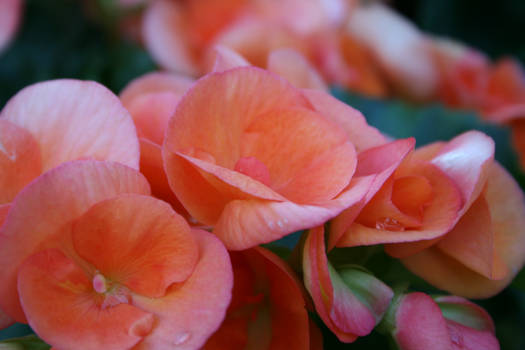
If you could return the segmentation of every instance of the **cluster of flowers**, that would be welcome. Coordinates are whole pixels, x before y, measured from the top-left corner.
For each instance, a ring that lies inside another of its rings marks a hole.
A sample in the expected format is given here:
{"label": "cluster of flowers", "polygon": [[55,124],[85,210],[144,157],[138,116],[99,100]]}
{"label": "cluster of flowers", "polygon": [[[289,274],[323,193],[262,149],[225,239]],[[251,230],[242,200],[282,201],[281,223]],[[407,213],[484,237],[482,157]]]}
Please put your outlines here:
{"label": "cluster of flowers", "polygon": [[[120,26],[127,35],[143,42],[157,63],[165,69],[197,77],[208,71],[213,63],[213,48],[218,45],[224,45],[240,53],[253,65],[265,68],[270,52],[280,48],[292,48],[306,57],[330,84],[337,84],[354,91],[378,97],[397,96],[419,101],[440,101],[452,107],[474,109],[491,122],[510,125],[513,130],[514,142],[520,154],[522,164],[525,169],[525,74],[519,63],[510,58],[504,58],[493,64],[483,53],[457,42],[424,34],[411,23],[380,2],[359,0],[286,0],[278,1],[256,0],[113,0],[113,9],[122,13]],[[13,34],[19,21],[23,0],[4,0],[0,6],[0,50]],[[90,1],[86,5],[94,7]]]}
{"label": "cluster of flowers", "polygon": [[[522,191],[509,174],[494,160],[494,142],[481,132],[468,132],[450,140],[415,149],[415,139],[390,140],[368,124],[360,113],[325,93],[325,82],[299,53],[288,49],[271,52],[267,71],[250,65],[240,54],[219,46],[212,71],[197,80],[170,73],[152,73],[132,81],[118,97],[98,83],[67,80],[43,82],[24,88],[7,103],[0,115],[0,327],[16,322],[26,323],[54,349],[232,349],[259,348],[322,349],[321,333],[307,313],[315,311],[327,327],[344,343],[368,334],[383,320],[378,329],[392,336],[401,349],[499,349],[491,318],[483,309],[463,298],[486,298],[503,290],[522,267],[525,260],[525,205]],[[394,294],[391,288],[365,270],[345,262],[345,248],[380,244],[411,271],[435,286],[458,296],[431,296],[418,292]],[[261,245],[305,229],[290,265]],[[337,262],[328,257],[339,251]]]}

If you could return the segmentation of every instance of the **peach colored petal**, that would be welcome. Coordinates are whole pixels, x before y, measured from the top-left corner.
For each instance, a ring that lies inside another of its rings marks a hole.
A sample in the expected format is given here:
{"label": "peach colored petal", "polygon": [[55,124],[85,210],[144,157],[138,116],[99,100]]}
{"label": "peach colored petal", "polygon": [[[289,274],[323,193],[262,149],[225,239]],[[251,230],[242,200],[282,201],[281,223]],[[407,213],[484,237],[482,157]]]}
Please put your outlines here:
{"label": "peach colored petal", "polygon": [[77,349],[80,343],[83,349],[112,349],[116,350],[132,347],[151,331],[155,320],[152,315],[128,304],[121,304],[104,309],[97,302],[97,293],[92,289],[91,282],[85,273],[70,259],[57,249],[49,249],[37,253],[28,258],[20,267],[18,278],[18,288],[22,305],[30,326],[45,341],[60,349]]}
{"label": "peach colored petal", "polygon": [[482,191],[487,179],[490,168],[493,161],[495,145],[493,140],[483,133],[476,131],[469,131],[456,137],[444,145],[436,156],[432,159],[432,163],[437,166],[450,177],[458,186],[462,193],[464,204],[461,213],[465,212]]}
{"label": "peach colored petal", "polygon": [[178,2],[166,0],[153,1],[149,6],[144,16],[142,31],[145,43],[148,51],[160,65],[172,71],[183,73],[195,76],[200,72],[200,63],[196,60],[196,55],[189,40],[188,31],[188,23],[181,5]]}
{"label": "peach colored petal", "polygon": [[128,113],[115,95],[99,83],[74,80],[55,80],[35,84],[25,88],[9,100],[1,112],[0,116],[30,132],[40,146],[43,172],[70,160],[92,158],[100,160],[116,161],[137,169],[139,164],[139,146],[134,125]]}
{"label": "peach colored petal", "polygon": [[225,197],[223,200],[246,199],[257,198],[280,201],[286,199],[260,181],[238,171],[232,170],[218,166],[206,161],[179,153],[176,154],[180,157],[185,160],[195,168],[203,177],[206,181]]}
{"label": "peach colored petal", "polygon": [[283,106],[292,107],[308,106],[305,98],[285,80],[275,75],[253,67],[246,67],[207,75],[191,88],[180,102],[175,113],[168,126],[167,139],[164,146],[165,150],[173,153],[193,148],[211,154],[215,159],[217,164],[231,169],[239,157],[240,151],[240,138],[245,128],[260,115],[279,109]]}
{"label": "peach colored petal", "polygon": [[208,66],[212,68],[207,70],[211,72],[222,72],[231,69],[241,67],[250,66],[250,63],[242,56],[233,50],[225,46],[221,45],[216,45],[212,50],[210,54],[208,60],[212,63],[208,63]]}
{"label": "peach colored petal", "polygon": [[137,171],[117,163],[84,160],[66,163],[42,175],[22,190],[13,202],[0,233],[0,263],[3,267],[0,271],[0,279],[5,282],[0,285],[0,308],[19,322],[24,322],[25,318],[19,304],[15,287],[16,283],[16,272],[21,263],[47,241],[61,230],[63,226],[83,213],[95,203],[122,193],[150,194],[149,186],[145,178]]}
{"label": "peach colored petal", "polygon": [[513,178],[497,163],[493,163],[489,171],[487,186],[483,194],[489,207],[494,233],[494,239],[496,252],[501,258],[509,271],[505,278],[498,280],[491,280],[469,269],[465,265],[443,253],[437,248],[427,249],[415,255],[401,260],[407,268],[430,283],[441,289],[446,290],[454,294],[470,298],[483,298],[492,296],[502,290],[522,268],[525,258],[525,218],[523,214],[525,207],[523,194]]}
{"label": "peach colored petal", "polygon": [[160,145],[163,141],[169,118],[171,117],[180,98],[189,88],[193,83],[193,79],[188,77],[172,73],[153,72],[145,75],[132,81],[121,93],[120,96],[122,103],[130,113],[135,123],[139,137],[143,137]]}
{"label": "peach colored petal", "polygon": [[416,99],[427,99],[433,95],[438,82],[436,69],[433,65],[430,54],[426,48],[426,40],[423,34],[409,21],[396,13],[385,5],[377,3],[366,6],[360,6],[353,10],[347,23],[346,30],[352,37],[361,42],[371,51],[380,66],[386,74],[390,82],[403,94],[407,94]]}
{"label": "peach colored petal", "polygon": [[[401,175],[408,174],[420,176],[428,180],[433,192],[433,198],[424,208],[419,227],[402,226],[404,217],[395,215],[392,211],[377,212],[386,208],[380,204],[374,206],[371,213],[377,215],[377,223],[373,226],[358,218],[342,239],[339,244],[346,246],[419,241],[428,240],[439,237],[447,233],[457,223],[458,215],[462,203],[460,193],[455,183],[433,164],[413,162],[401,171]],[[389,219],[389,215],[394,215],[393,219],[401,223],[400,229],[395,228],[389,229],[388,225],[381,228],[381,218]],[[369,204],[375,205],[375,198]]]}
{"label": "peach colored petal", "polygon": [[37,143],[28,131],[2,118],[0,121],[0,204],[11,202],[18,192],[26,185],[40,174],[42,170],[41,168],[40,149]]}
{"label": "peach colored petal", "polygon": [[[241,157],[254,157],[267,166],[271,177],[271,188],[290,200],[299,203],[321,202],[331,199],[347,186],[356,166],[356,159],[354,147],[349,141],[345,133],[334,124],[319,114],[304,108],[289,108],[271,111],[265,114],[261,114],[248,125],[242,138]],[[308,191],[303,190],[308,187]]]}
{"label": "peach colored petal", "polygon": [[141,154],[140,163],[140,171],[148,180],[151,186],[151,191],[153,196],[169,203],[170,203],[174,210],[185,217],[189,217],[189,214],[173,193],[169,185],[164,169],[162,155],[162,150],[160,146],[147,140],[140,139]]}
{"label": "peach colored petal", "polygon": [[[169,124],[163,149],[163,156],[170,185],[176,195],[188,210],[198,221],[211,225],[217,220],[225,202],[198,170],[186,160],[175,153],[179,152],[196,157],[192,162],[221,172],[236,177],[249,178],[241,174],[234,174],[227,169],[233,169],[241,156],[242,137],[245,129],[257,116],[279,108],[280,105],[293,106],[303,106],[308,103],[299,92],[281,78],[253,67],[235,69],[222,73],[210,74],[194,85],[180,102],[175,113]],[[197,160],[206,158],[206,162]],[[252,96],[259,96],[255,100]]]}
{"label": "peach colored petal", "polygon": [[11,206],[10,202],[9,204],[0,204],[0,230],[8,214],[8,212]]}
{"label": "peach colored petal", "polygon": [[362,199],[370,187],[372,179],[368,178],[363,178],[352,181],[348,189],[334,199],[323,203],[301,205],[290,202],[277,202],[262,200],[235,200],[227,204],[219,220],[216,224],[213,231],[224,243],[229,250],[243,250],[262,243],[267,243],[281,238],[286,235],[296,231],[320,225],[339,214],[343,210]]}
{"label": "peach colored petal", "polygon": [[502,260],[497,251],[490,211],[488,204],[483,196],[479,196],[477,200],[472,204],[470,208],[460,220],[453,230],[448,233],[437,245],[440,250],[454,258],[472,270],[490,279],[500,279],[505,277],[509,270]]}
{"label": "peach colored petal", "polygon": [[335,246],[344,247],[343,236],[348,234],[348,230],[358,215],[361,210],[372,198],[395,171],[406,156],[413,150],[415,143],[415,139],[411,138],[391,142],[380,146],[374,147],[359,153],[356,172],[354,178],[368,178],[371,182],[370,189],[362,201],[357,203],[344,211],[332,221],[328,241],[328,250],[330,250]]}
{"label": "peach colored petal", "polygon": [[315,90],[303,90],[302,92],[317,111],[322,115],[337,124],[345,131],[356,148],[357,151],[361,151],[387,143],[387,139],[375,128],[367,124],[366,120],[360,112],[329,95]]}
{"label": "peach colored petal", "polygon": [[135,79],[128,84],[121,92],[119,96],[124,106],[127,107],[137,98],[143,95],[160,93],[165,92],[171,92],[179,98],[190,88],[194,81],[193,78],[183,75],[174,73],[162,72],[152,72]]}
{"label": "peach colored petal", "polygon": [[227,251],[217,238],[205,231],[193,229],[192,232],[199,246],[199,260],[191,276],[182,284],[174,284],[163,298],[153,299],[141,296],[134,296],[132,304],[154,314],[159,322],[150,335],[134,348],[134,350],[157,349],[173,349],[176,344],[178,349],[185,350],[201,348],[212,333],[219,328],[230,302],[233,279],[231,264]]}
{"label": "peach colored petal", "polygon": [[271,51],[283,48],[292,48],[308,56],[308,46],[306,41],[299,35],[291,30],[283,23],[269,21],[263,18],[252,17],[244,18],[234,22],[217,35],[213,45],[222,45],[228,47],[241,55],[250,63],[258,67],[267,67],[267,58]]}
{"label": "peach colored petal", "polygon": [[0,2],[0,53],[8,45],[18,28],[21,19],[23,7],[23,0],[4,0]]}
{"label": "peach colored petal", "polygon": [[188,1],[184,4],[191,32],[187,34],[198,44],[205,45],[211,41],[218,33],[246,11],[250,4],[248,0],[223,0],[219,1],[213,0],[200,0],[198,1]]}
{"label": "peach colored petal", "polygon": [[285,78],[298,88],[314,89],[328,92],[328,86],[321,76],[310,62],[300,53],[292,49],[285,48],[283,49],[279,49],[271,52],[268,57],[267,69]]}
{"label": "peach colored petal", "polygon": [[422,349],[435,350],[450,350],[454,349],[447,329],[447,325],[439,307],[430,296],[419,292],[415,292],[401,297],[398,308],[395,315],[395,320],[396,328],[394,334],[395,339],[400,348],[404,350],[418,350]]}
{"label": "peach colored petal", "polygon": [[79,256],[89,263],[106,278],[129,288],[133,292],[154,298],[162,297],[171,284],[184,281],[191,275],[198,258],[198,249],[190,233],[190,227],[182,217],[174,212],[168,204],[151,197],[134,194],[125,194],[114,198],[99,202],[74,221],[71,233],[74,247]]}

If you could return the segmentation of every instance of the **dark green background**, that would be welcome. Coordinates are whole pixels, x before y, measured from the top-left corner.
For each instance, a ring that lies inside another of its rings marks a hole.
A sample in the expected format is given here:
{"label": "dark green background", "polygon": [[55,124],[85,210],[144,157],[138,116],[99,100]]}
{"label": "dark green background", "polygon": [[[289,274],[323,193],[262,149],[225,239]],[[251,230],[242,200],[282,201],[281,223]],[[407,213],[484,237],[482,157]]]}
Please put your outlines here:
{"label": "dark green background", "polygon": [[[21,88],[38,81],[66,77],[99,81],[117,93],[133,78],[155,69],[155,65],[147,53],[136,44],[120,41],[110,23],[113,16],[108,13],[96,22],[86,18],[78,0],[28,0],[22,26],[12,45],[0,55],[0,107]],[[459,39],[496,58],[506,55],[513,55],[525,63],[525,0],[398,0],[390,3],[427,32]],[[484,131],[497,141],[496,156],[525,188],[525,177],[520,169],[510,143],[508,129],[480,122],[475,113],[467,111],[452,111],[440,105],[418,106],[395,100],[380,101],[334,89],[334,94],[363,112],[371,124],[394,137],[415,136],[419,146],[437,140],[446,140],[465,130],[476,129]],[[523,330],[525,323],[525,275],[523,271],[510,287],[496,297],[478,302],[490,312],[496,323],[497,333],[502,349],[514,350],[525,349],[525,337]],[[410,274],[397,262],[380,253],[366,266],[387,282],[394,282],[400,279],[410,280],[415,289],[432,292],[432,288]],[[387,347],[386,339],[374,333],[351,344],[341,344],[324,328],[325,349],[382,349]],[[0,339],[27,334],[30,330],[25,326],[18,325],[0,332]],[[40,349],[30,340],[26,349]],[[107,5],[108,0],[97,0]]]}

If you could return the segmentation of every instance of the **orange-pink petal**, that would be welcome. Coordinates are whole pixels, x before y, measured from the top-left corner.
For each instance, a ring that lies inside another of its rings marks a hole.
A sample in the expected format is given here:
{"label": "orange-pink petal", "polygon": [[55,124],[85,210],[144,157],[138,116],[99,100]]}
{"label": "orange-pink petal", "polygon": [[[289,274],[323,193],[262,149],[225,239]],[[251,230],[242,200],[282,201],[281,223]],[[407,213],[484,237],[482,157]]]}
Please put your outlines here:
{"label": "orange-pink petal", "polygon": [[40,147],[30,133],[23,128],[16,125],[3,118],[0,121],[0,204],[8,203],[12,201],[16,195],[22,188],[39,175],[42,171],[40,152]]}
{"label": "orange-pink petal", "polygon": [[295,86],[299,88],[314,89],[326,92],[328,92],[328,86],[319,73],[309,61],[300,53],[292,49],[285,48],[272,51],[268,57],[267,69],[285,78]]}
{"label": "orange-pink petal", "polygon": [[91,264],[100,274],[116,283],[126,286],[133,292],[154,298],[162,297],[171,284],[184,281],[191,275],[198,258],[198,250],[190,231],[190,227],[182,217],[174,212],[168,204],[152,197],[133,194],[126,194],[97,203],[81,216],[74,221],[72,229],[73,246],[80,257]]}
{"label": "orange-pink petal", "polygon": [[195,76],[200,72],[200,63],[189,39],[190,39],[187,19],[180,3],[167,0],[153,1],[149,6],[144,16],[142,31],[146,47],[155,60],[162,66],[172,71]]}
{"label": "orange-pink petal", "polygon": [[59,250],[49,249],[37,253],[28,258],[20,267],[18,278],[18,289],[22,305],[30,326],[46,342],[60,349],[69,349],[78,348],[79,344],[86,350],[104,349],[119,350],[125,348],[130,348],[135,345],[150,332],[154,325],[154,317],[150,313],[145,312],[134,306],[124,303],[107,308],[103,308],[97,300],[97,293],[91,288],[91,282],[85,272]]}
{"label": "orange-pink petal", "polygon": [[139,165],[139,145],[132,119],[117,97],[105,87],[95,82],[72,80],[55,80],[35,84],[25,88],[9,100],[1,112],[0,116],[30,132],[40,147],[42,164],[42,170],[46,171],[64,162],[71,160],[93,158],[99,160],[105,160],[119,162],[136,169]]}
{"label": "orange-pink petal", "polygon": [[210,233],[193,228],[192,233],[199,247],[199,260],[191,276],[182,284],[176,284],[170,287],[164,297],[156,299],[135,295],[132,301],[134,305],[148,312],[155,314],[158,323],[149,336],[144,339],[134,350],[156,349],[161,350],[171,350],[177,345],[177,349],[186,350],[201,348],[212,333],[217,330],[225,316],[226,310],[230,302],[233,282],[232,269],[230,259],[226,250],[219,240]]}
{"label": "orange-pink petal", "polygon": [[81,215],[97,202],[110,198],[122,193],[150,194],[149,186],[145,178],[135,170],[117,163],[95,161],[91,160],[81,160],[66,163],[44,174],[23,189],[13,202],[0,233],[0,263],[3,267],[0,271],[0,279],[5,282],[0,285],[0,308],[17,321],[24,322],[25,318],[19,303],[16,288],[16,273],[21,263],[43,245],[49,245],[58,244],[58,239],[51,239],[58,235],[67,223]]}
{"label": "orange-pink petal", "polygon": [[213,232],[222,240],[229,250],[243,250],[259,244],[271,242],[296,231],[320,225],[334,217],[345,209],[361,200],[366,194],[371,184],[371,178],[353,180],[348,188],[333,200],[320,203],[302,205],[287,201],[281,202],[255,199],[249,200],[234,200],[227,204],[214,228]]}
{"label": "orange-pink petal", "polygon": [[317,112],[338,125],[345,131],[358,152],[387,143],[386,137],[380,133],[377,129],[367,124],[366,120],[362,114],[357,110],[347,105],[327,94],[316,90],[303,90],[303,93]]}

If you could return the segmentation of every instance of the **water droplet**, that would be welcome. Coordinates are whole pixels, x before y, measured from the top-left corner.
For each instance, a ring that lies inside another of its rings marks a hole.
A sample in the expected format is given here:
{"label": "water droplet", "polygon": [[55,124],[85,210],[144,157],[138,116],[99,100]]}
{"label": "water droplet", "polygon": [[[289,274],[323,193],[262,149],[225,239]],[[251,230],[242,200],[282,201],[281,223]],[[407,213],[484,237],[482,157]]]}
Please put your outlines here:
{"label": "water droplet", "polygon": [[190,336],[190,333],[186,332],[184,332],[175,336],[174,342],[174,345],[180,345],[184,343],[189,340]]}
{"label": "water droplet", "polygon": [[404,226],[395,219],[387,217],[385,218],[380,218],[380,219],[376,221],[375,228],[380,230],[393,231],[403,231],[405,230]]}
{"label": "water droplet", "polygon": [[279,220],[278,222],[277,220],[277,226],[278,224],[279,228],[283,228],[284,226],[284,225],[283,221]]}

